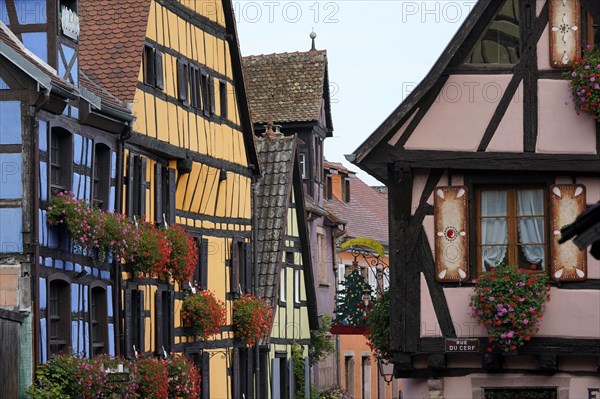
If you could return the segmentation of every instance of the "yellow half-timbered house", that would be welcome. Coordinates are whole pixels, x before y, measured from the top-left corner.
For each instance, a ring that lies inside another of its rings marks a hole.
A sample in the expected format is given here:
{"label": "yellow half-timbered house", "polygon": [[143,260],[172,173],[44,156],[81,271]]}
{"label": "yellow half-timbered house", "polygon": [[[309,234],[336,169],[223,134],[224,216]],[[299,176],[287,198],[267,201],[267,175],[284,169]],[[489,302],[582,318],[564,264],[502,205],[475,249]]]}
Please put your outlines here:
{"label": "yellow half-timbered house", "polygon": [[136,118],[132,135],[123,142],[124,156],[119,161],[124,171],[123,212],[136,220],[145,219],[158,225],[180,224],[198,241],[199,260],[193,280],[183,285],[154,276],[143,278],[135,277],[129,266],[124,264],[120,284],[122,307],[118,326],[121,354],[152,353],[165,356],[177,352],[184,353],[195,360],[203,372],[202,398],[227,398],[235,396],[231,389],[239,368],[232,362],[239,360],[231,326],[227,325],[207,342],[196,341],[190,328],[183,326],[180,312],[185,291],[195,285],[212,291],[226,304],[228,325],[231,320],[231,301],[241,293],[251,289],[252,184],[259,171],[241,70],[241,62],[231,0],[183,1],[152,0],[98,1],[81,1],[81,41],[87,43],[79,58],[84,69],[122,100],[129,103]]}

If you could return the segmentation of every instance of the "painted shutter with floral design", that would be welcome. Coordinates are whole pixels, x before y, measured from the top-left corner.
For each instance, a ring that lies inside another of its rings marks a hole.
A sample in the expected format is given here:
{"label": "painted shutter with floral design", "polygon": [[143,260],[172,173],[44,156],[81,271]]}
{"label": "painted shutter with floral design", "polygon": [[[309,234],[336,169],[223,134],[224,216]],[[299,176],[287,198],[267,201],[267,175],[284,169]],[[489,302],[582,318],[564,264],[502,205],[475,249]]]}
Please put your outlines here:
{"label": "painted shutter with floral design", "polygon": [[551,278],[558,281],[581,281],[586,279],[587,271],[587,252],[581,250],[570,240],[562,244],[558,243],[561,228],[573,222],[579,214],[583,212],[586,208],[585,186],[577,184],[558,184],[551,186],[550,192],[550,237],[551,263],[550,270]]}
{"label": "painted shutter with floral design", "polygon": [[468,201],[467,188],[462,186],[454,187],[436,187],[434,194],[435,257],[435,279],[440,282],[452,282],[465,281],[469,278],[468,255]]}

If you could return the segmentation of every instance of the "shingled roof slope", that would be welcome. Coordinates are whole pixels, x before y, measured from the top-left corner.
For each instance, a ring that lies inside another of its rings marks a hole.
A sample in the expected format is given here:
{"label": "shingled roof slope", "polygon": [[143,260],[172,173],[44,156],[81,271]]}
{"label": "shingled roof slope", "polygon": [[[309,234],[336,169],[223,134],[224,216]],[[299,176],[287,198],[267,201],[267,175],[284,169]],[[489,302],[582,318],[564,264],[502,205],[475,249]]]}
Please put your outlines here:
{"label": "shingled roof slope", "polygon": [[346,228],[346,233],[349,238],[356,238],[363,237],[375,240],[387,246],[389,242],[388,223],[388,206],[387,199],[384,194],[371,187],[354,175],[349,175],[350,187],[350,202],[345,203],[335,198],[325,201],[325,208],[327,209],[338,217],[347,221]]}
{"label": "shingled roof slope", "polygon": [[134,97],[146,32],[151,0],[81,0],[78,7],[80,15],[79,58],[79,65],[85,72],[88,77],[96,82],[122,101],[131,103]]}
{"label": "shingled roof slope", "polygon": [[279,122],[297,122],[318,121],[320,116],[324,94],[326,90],[327,72],[327,52],[323,50],[313,50],[306,52],[280,53],[244,57],[243,62],[245,79],[253,123],[266,123],[272,120]]}
{"label": "shingled roof slope", "polygon": [[295,136],[283,137],[272,137],[266,136],[255,139],[257,152],[263,173],[263,178],[258,191],[256,209],[258,219],[257,240],[257,264],[259,277],[258,282],[258,295],[268,300],[274,305],[277,299],[279,280],[278,276],[282,261],[282,253],[287,224],[287,215],[293,181],[293,168],[297,143]]}

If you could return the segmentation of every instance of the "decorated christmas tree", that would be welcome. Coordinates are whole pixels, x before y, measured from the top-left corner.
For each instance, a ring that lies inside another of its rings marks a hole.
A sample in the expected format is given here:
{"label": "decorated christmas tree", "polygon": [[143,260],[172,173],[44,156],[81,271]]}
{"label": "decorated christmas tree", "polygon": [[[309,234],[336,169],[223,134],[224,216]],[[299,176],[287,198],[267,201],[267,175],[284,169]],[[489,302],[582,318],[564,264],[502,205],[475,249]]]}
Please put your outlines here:
{"label": "decorated christmas tree", "polygon": [[338,291],[338,298],[335,312],[336,314],[335,324],[339,325],[357,327],[364,327],[366,322],[366,316],[371,297],[371,287],[365,282],[365,278],[361,275],[359,270],[356,267],[346,278],[342,284],[343,288]]}

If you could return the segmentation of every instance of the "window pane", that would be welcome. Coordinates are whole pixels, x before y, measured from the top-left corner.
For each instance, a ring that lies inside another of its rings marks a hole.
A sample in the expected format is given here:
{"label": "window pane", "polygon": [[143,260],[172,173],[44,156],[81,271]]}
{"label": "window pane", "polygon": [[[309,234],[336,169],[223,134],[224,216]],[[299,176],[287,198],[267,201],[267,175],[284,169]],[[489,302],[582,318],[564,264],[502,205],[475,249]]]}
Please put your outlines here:
{"label": "window pane", "polygon": [[517,211],[519,216],[540,215],[544,215],[544,202],[543,204],[544,197],[542,189],[533,189],[529,190],[517,190]]}
{"label": "window pane", "polygon": [[481,244],[507,244],[508,240],[507,223],[507,218],[482,218],[481,221]]}
{"label": "window pane", "polygon": [[481,191],[481,216],[507,216],[507,191]]}
{"label": "window pane", "polygon": [[518,260],[518,265],[520,269],[543,271],[545,270],[545,245],[524,245],[519,247]]}
{"label": "window pane", "polygon": [[507,254],[507,246],[482,246],[482,258],[481,262],[483,271],[490,271],[494,267],[502,263],[506,264],[507,262],[506,258]]}
{"label": "window pane", "polygon": [[544,237],[544,217],[522,217],[518,219],[518,225],[519,233],[518,242],[525,244],[537,243],[542,244],[545,242]]}

